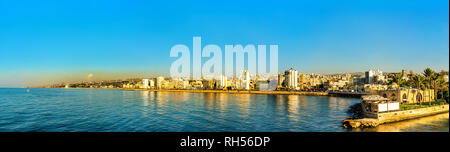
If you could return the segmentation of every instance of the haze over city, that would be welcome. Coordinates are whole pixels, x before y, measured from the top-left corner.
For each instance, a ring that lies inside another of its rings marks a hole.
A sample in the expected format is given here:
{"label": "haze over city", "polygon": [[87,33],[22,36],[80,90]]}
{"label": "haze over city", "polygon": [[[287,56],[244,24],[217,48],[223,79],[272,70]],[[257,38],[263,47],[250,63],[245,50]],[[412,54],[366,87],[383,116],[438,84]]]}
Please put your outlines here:
{"label": "haze over city", "polygon": [[174,2],[122,1],[0,1],[0,46],[0,87],[25,87],[31,85],[41,85],[66,81],[117,79],[156,76],[168,76],[171,63],[178,58],[169,58],[170,48],[177,44],[185,44],[192,50],[192,36],[202,36],[202,45],[215,44],[222,48],[228,44],[279,45],[279,72],[292,67],[302,73],[339,73],[362,72],[372,69],[380,69],[387,72],[400,72],[404,69],[420,72],[429,67],[436,71],[449,70],[449,2],[440,0],[424,1],[332,1],[297,2],[281,1],[274,3],[257,3],[236,1],[218,2],[190,2],[178,1]]}

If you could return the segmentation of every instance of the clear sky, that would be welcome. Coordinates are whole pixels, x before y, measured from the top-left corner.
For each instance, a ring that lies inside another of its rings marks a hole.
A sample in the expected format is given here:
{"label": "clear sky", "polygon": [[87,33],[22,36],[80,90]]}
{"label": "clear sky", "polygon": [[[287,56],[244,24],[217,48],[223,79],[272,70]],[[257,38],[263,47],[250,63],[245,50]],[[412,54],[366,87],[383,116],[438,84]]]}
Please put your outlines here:
{"label": "clear sky", "polygon": [[380,69],[389,72],[398,72],[404,68],[418,72],[429,66],[435,70],[449,70],[449,0],[359,0],[327,1],[323,0],[307,1],[251,1],[231,0],[210,2],[210,0],[200,1],[170,1],[164,2],[131,0],[127,1],[107,0],[103,1],[87,0],[66,1],[62,0],[41,0],[37,1],[11,0],[0,0],[0,87],[21,87],[33,84],[50,83],[69,80],[84,80],[89,74],[98,79],[118,77],[135,77],[151,75],[168,75],[171,63],[177,58],[169,58],[170,48],[176,44],[185,44],[192,50],[192,36],[202,36],[202,44],[217,44],[224,50],[224,44],[254,44],[279,44],[279,71],[292,67],[303,73],[328,73],[361,72],[371,69]]}

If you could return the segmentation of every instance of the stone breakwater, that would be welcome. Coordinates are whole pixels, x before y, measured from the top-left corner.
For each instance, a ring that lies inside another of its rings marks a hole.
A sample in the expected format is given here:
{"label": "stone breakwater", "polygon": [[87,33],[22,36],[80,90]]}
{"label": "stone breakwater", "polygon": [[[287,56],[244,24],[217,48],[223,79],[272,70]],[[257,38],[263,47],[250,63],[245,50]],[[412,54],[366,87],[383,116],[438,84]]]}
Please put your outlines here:
{"label": "stone breakwater", "polygon": [[328,96],[328,93],[326,92],[309,92],[289,91],[250,91],[230,90],[229,91],[223,90],[168,90],[150,89],[121,89],[124,90],[145,91],[165,92],[183,92],[202,93],[226,93],[245,94],[272,94],[291,95],[301,95],[320,96]]}
{"label": "stone breakwater", "polygon": [[365,114],[366,118],[358,119],[351,119],[343,120],[343,126],[346,128],[358,128],[371,127],[375,127],[381,124],[394,122],[412,119],[428,116],[443,113],[448,113],[449,111],[449,105],[447,104],[445,105],[438,105],[430,107],[424,108],[415,109],[399,111],[376,113]]}

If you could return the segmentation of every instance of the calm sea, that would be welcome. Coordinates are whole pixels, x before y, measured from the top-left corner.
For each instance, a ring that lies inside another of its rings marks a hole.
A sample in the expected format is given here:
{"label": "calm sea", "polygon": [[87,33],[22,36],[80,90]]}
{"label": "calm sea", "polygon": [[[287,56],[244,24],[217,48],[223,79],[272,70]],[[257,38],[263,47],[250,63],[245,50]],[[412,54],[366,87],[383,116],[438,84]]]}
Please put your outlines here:
{"label": "calm sea", "polygon": [[361,100],[352,98],[317,96],[283,95],[234,94],[214,93],[189,93],[134,91],[99,89],[0,89],[0,132],[8,132],[12,131],[27,132],[35,131],[40,132],[174,132],[215,132],[219,131],[234,132],[332,132],[359,131],[411,131],[418,132],[441,131],[449,132],[449,113],[413,120],[383,125],[376,128],[366,129],[344,129],[341,124],[342,119],[348,117],[347,108]]}

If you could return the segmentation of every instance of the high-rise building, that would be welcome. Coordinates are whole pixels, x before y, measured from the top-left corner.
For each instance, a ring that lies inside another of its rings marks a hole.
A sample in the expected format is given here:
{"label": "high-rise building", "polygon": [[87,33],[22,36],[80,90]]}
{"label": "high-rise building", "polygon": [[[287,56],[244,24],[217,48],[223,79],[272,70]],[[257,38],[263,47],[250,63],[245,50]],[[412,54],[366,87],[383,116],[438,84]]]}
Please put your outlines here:
{"label": "high-rise building", "polygon": [[149,79],[149,88],[152,88],[152,90],[155,86],[155,82],[152,78],[150,81]]}
{"label": "high-rise building", "polygon": [[141,88],[145,89],[149,88],[149,79],[142,79],[142,83]]}
{"label": "high-rise building", "polygon": [[287,88],[292,89],[298,90],[298,71],[292,68],[290,69],[285,71],[285,79],[287,82]]}
{"label": "high-rise building", "polygon": [[182,83],[181,88],[184,89],[189,89],[190,88],[189,81],[187,80],[182,80]]}
{"label": "high-rise building", "polygon": [[224,89],[227,88],[227,77],[224,75],[220,75],[220,87]]}
{"label": "high-rise building", "polygon": [[156,80],[157,89],[162,89],[162,85],[164,81],[164,77],[157,77]]}
{"label": "high-rise building", "polygon": [[250,76],[248,70],[243,70],[241,73],[241,86],[239,86],[244,88],[242,89],[249,90],[250,90]]}
{"label": "high-rise building", "polygon": [[383,80],[384,79],[383,72],[379,70],[368,70],[370,71],[366,71],[365,74],[365,78],[366,84],[374,83],[375,82],[379,80]]}

